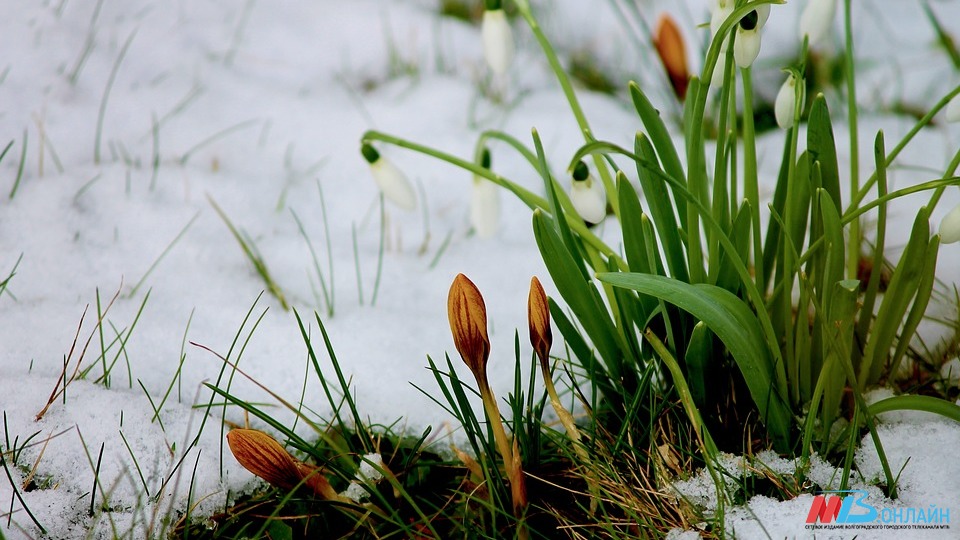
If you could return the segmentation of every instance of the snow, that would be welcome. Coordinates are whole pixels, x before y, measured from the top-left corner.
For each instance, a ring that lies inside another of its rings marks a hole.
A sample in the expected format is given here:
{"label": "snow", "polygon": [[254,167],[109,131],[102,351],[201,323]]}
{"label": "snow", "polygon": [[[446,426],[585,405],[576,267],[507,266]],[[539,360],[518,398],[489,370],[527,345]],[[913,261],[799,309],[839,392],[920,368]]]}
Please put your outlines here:
{"label": "snow", "polygon": [[[530,275],[538,275],[554,296],[533,240],[528,209],[511,197],[501,196],[500,230],[489,240],[469,234],[470,175],[432,158],[380,145],[379,150],[408,174],[420,194],[418,211],[408,213],[387,205],[382,277],[372,306],[380,239],[379,194],[359,151],[360,134],[373,128],[468,157],[480,130],[497,127],[527,142],[531,127],[539,129],[554,172],[562,173],[580,141],[578,129],[528,30],[516,25],[517,57],[503,107],[487,99],[479,27],[437,17],[434,1],[265,2],[66,2],[38,2],[6,12],[0,23],[0,146],[15,142],[0,165],[0,280],[23,257],[0,303],[0,409],[4,414],[4,448],[31,440],[9,469],[18,487],[35,466],[38,489],[20,493],[51,538],[111,537],[114,530],[156,535],[169,509],[207,515],[259,484],[224,451],[220,414],[207,417],[194,404],[207,404],[223,364],[211,350],[230,357],[245,373],[292,403],[300,399],[307,365],[306,350],[293,314],[268,294],[256,300],[265,286],[212,206],[212,200],[254,241],[271,273],[322,349],[312,311],[320,312],[362,412],[374,422],[391,423],[401,417],[412,432],[449,419],[412,385],[434,388],[425,360],[453,352],[446,317],[446,290],[458,271],[467,274],[485,294],[493,347],[489,377],[499,396],[511,386],[514,331],[525,328],[525,302]],[[869,172],[874,132],[883,127],[890,148],[913,122],[886,112],[895,101],[924,107],[958,83],[943,54],[932,52],[930,29],[915,4],[886,0],[858,13],[857,49],[862,65],[861,169]],[[540,10],[542,24],[564,56],[587,50],[616,79],[638,78],[665,105],[664,84],[647,52],[638,58],[609,4],[564,0]],[[956,464],[937,454],[957,443],[957,425],[932,422],[884,425],[881,435],[893,464],[912,458],[903,474],[902,502],[957,507]],[[891,170],[891,184],[902,186],[937,177],[959,144],[957,128],[940,126],[925,132],[904,153],[900,163],[929,167]],[[759,93],[771,100],[782,80],[778,61],[795,50],[797,5],[775,6],[757,64]],[[623,99],[580,91],[582,104],[597,136],[628,146],[640,123]],[[704,39],[695,25],[708,20],[703,2],[654,2],[677,16],[692,54]],[[14,512],[0,524],[6,538],[36,537],[39,533],[5,481],[0,481],[0,501]],[[502,146],[492,145],[494,169],[537,192],[540,182],[525,162]],[[307,245],[291,213],[300,218],[335,294],[335,315],[328,318]],[[809,497],[783,503],[752,501],[749,511],[777,522],[809,505]],[[73,381],[37,421],[65,367],[72,373],[89,338],[81,369],[92,368],[86,380]],[[762,138],[759,156],[764,178],[775,176],[781,134]],[[948,246],[941,252],[940,275],[947,283],[960,283],[960,252]],[[329,409],[314,377],[309,376],[303,404],[322,415]],[[250,401],[274,401],[239,374],[230,391]],[[911,197],[890,214],[907,222],[927,197]],[[96,505],[107,499],[112,512],[87,516],[99,460]],[[101,341],[106,362],[116,361],[109,389],[94,382],[101,374]],[[934,215],[934,224],[960,200],[956,190],[949,190]],[[958,21],[956,3],[933,2],[942,21]],[[902,246],[910,227],[891,227],[888,245]],[[27,139],[23,179],[11,198],[25,135]],[[94,324],[117,290],[120,295],[106,314],[102,339]],[[743,518],[737,537],[761,535]],[[857,461],[872,472],[868,440]],[[247,419],[230,408],[225,419],[241,426]],[[358,286],[352,237],[354,229],[362,284]],[[126,337],[122,354],[113,342],[118,333]],[[333,255],[333,276],[326,271],[327,248]],[[324,221],[318,184],[323,190],[327,214]],[[837,125],[837,141],[847,141],[845,129]],[[277,417],[292,421],[292,414],[276,408]]]}

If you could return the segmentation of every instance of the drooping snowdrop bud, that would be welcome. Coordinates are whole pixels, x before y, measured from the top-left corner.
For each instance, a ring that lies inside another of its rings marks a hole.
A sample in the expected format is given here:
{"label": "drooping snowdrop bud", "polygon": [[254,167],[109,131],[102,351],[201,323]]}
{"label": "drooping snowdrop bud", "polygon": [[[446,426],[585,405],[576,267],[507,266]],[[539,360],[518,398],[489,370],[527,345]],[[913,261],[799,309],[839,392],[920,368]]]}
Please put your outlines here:
{"label": "drooping snowdrop bud", "polygon": [[727,51],[726,42],[722,45],[713,73],[711,77],[710,86],[713,88],[717,89],[722,87],[727,63]]}
{"label": "drooping snowdrop bud", "polygon": [[809,0],[800,18],[800,37],[802,41],[804,36],[808,36],[810,46],[815,46],[821,43],[828,34],[831,29],[836,9],[836,0]]}
{"label": "drooping snowdrop bud", "polygon": [[[500,206],[498,186],[489,180],[476,174],[473,179],[473,188],[470,209],[470,216],[471,224],[480,238],[490,238],[496,233],[499,223]],[[486,169],[490,169],[490,155],[489,150],[485,148],[482,155],[481,165]]]}
{"label": "drooping snowdrop bud", "polygon": [[960,241],[960,205],[956,205],[942,220],[939,229],[939,233],[941,237],[941,244],[948,244]]}
{"label": "drooping snowdrop bud", "polygon": [[785,130],[791,128],[794,123],[794,117],[797,93],[796,85],[797,81],[796,75],[791,72],[781,87],[776,97],[774,109],[776,122],[780,128]]}
{"label": "drooping snowdrop bud", "polygon": [[512,32],[509,22],[503,9],[500,0],[487,0],[481,24],[482,39],[485,59],[490,68],[496,75],[501,76],[507,72],[511,64],[514,54],[514,44]]}
{"label": "drooping snowdrop bud", "polygon": [[736,37],[734,47],[734,58],[739,68],[749,68],[757,57],[761,46],[761,30],[769,15],[769,4],[759,7],[742,18],[736,28]]}
{"label": "drooping snowdrop bud", "polygon": [[381,156],[377,150],[370,144],[364,143],[361,148],[361,152],[368,164],[375,181],[385,197],[404,210],[411,211],[415,209],[417,204],[416,195],[408,179],[393,163]]}
{"label": "drooping snowdrop bud", "polygon": [[947,122],[955,123],[960,122],[960,94],[953,97],[947,105],[945,114]]}
{"label": "drooping snowdrop bud", "polygon": [[733,11],[735,7],[735,0],[714,0],[711,10],[711,20],[710,24],[711,34],[712,37],[716,35],[720,27]]}
{"label": "drooping snowdrop bud", "polygon": [[595,180],[589,172],[588,166],[581,160],[574,169],[570,195],[571,202],[576,210],[586,222],[596,224],[603,220],[606,215],[607,200],[605,191],[602,183]]}

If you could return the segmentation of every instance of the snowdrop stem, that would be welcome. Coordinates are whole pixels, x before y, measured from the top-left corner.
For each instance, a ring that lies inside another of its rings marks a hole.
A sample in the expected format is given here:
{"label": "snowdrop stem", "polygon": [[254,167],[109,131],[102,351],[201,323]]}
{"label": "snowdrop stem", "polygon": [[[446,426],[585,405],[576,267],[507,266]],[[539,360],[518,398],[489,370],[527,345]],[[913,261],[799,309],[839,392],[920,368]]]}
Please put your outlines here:
{"label": "snowdrop stem", "polygon": [[[850,139],[850,194],[858,193],[860,188],[859,177],[858,125],[857,116],[857,100],[855,78],[855,69],[852,28],[852,0],[845,0],[844,24],[845,28],[845,64],[848,106],[848,116]],[[849,242],[847,266],[848,277],[856,280],[861,250],[861,235],[860,220],[856,219],[851,222],[849,230]]]}
{"label": "snowdrop stem", "polygon": [[[595,141],[588,121],[576,96],[574,89],[565,69],[552,46],[531,11],[528,0],[517,0],[515,4],[519,13],[527,23],[538,43],[541,47],[547,60],[559,83],[584,138],[587,143]],[[613,177],[606,163],[600,155],[594,155],[593,160],[607,195],[609,203],[618,219],[620,215],[619,202]]]}
{"label": "snowdrop stem", "polygon": [[760,207],[754,122],[753,115],[752,72],[750,68],[741,70],[742,78],[744,107],[743,111],[744,185],[744,196],[750,205],[751,213],[753,243],[754,271],[758,287],[762,285],[764,273],[762,251],[763,240],[761,235],[759,211]]}
{"label": "snowdrop stem", "polygon": [[[366,143],[379,141],[432,157],[489,180],[512,193],[532,210],[539,209],[550,212],[550,203],[544,198],[510,180],[482,167],[478,164],[421,144],[374,130],[369,130],[362,135],[361,142]],[[569,225],[576,234],[600,254],[616,262],[624,272],[628,267],[620,255],[599,238],[584,223],[570,220]],[[489,137],[503,140],[518,148],[523,147],[519,142],[504,134],[491,132]],[[560,193],[561,203],[567,211],[573,212],[571,203],[564,193]],[[526,156],[529,151],[525,149],[522,153]]]}
{"label": "snowdrop stem", "polygon": [[[958,150],[949,163],[942,178],[947,179],[953,177],[960,166],[960,150]],[[932,209],[937,205],[941,196],[946,188],[946,186],[942,186],[934,190],[934,191],[929,202],[926,206]]]}

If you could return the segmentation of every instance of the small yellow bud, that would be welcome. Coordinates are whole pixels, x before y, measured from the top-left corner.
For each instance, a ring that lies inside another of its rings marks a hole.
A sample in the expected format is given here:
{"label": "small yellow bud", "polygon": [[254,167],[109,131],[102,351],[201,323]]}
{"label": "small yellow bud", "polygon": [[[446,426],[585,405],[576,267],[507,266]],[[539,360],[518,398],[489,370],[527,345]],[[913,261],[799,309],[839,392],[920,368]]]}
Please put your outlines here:
{"label": "small yellow bud", "polygon": [[486,364],[489,356],[490,346],[487,330],[485,305],[481,293],[472,281],[461,273],[457,275],[451,286],[448,297],[448,317],[455,345],[464,362],[478,379],[485,378]]}

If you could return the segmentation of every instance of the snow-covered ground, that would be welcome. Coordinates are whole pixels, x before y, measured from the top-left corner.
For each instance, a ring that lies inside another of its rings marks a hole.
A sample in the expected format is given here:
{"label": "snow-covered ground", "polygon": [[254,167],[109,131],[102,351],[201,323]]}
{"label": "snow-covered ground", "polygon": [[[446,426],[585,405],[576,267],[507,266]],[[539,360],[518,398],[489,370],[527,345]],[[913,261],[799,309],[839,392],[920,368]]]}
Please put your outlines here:
{"label": "snow-covered ground", "polygon": [[[382,230],[377,190],[359,153],[359,136],[371,127],[469,157],[479,131],[497,127],[528,141],[530,127],[538,128],[555,171],[561,171],[581,141],[575,122],[530,33],[517,24],[518,57],[505,90],[509,109],[487,100],[477,26],[437,16],[437,1],[387,1],[188,2],[59,0],[6,9],[0,25],[0,148],[14,141],[0,165],[0,280],[22,259],[0,302],[0,409],[4,414],[4,450],[31,440],[9,469],[17,487],[35,464],[37,489],[20,493],[50,538],[111,537],[114,530],[145,534],[156,517],[198,501],[197,515],[223,508],[226,497],[254,484],[224,448],[219,416],[206,422],[194,404],[210,400],[203,381],[214,382],[224,364],[193,341],[225,356],[239,331],[234,360],[260,314],[267,310],[243,350],[239,368],[278,394],[296,402],[303,391],[307,357],[294,316],[269,294],[255,301],[265,286],[213,207],[213,202],[252,239],[285,296],[307,321],[319,310],[362,409],[375,423],[402,419],[413,430],[446,422],[445,414],[411,386],[434,387],[425,359],[453,351],[446,318],[446,291],[457,272],[468,274],[485,294],[494,344],[489,373],[495,389],[511,384],[514,329],[525,328],[526,289],[531,275],[547,276],[533,242],[528,209],[503,193],[500,230],[491,240],[469,234],[470,175],[432,159],[391,148],[380,148],[414,180],[421,197],[416,213],[387,206],[381,280],[375,287]],[[869,172],[874,132],[882,128],[891,147],[914,121],[886,113],[895,102],[926,109],[960,80],[934,39],[918,1],[880,0],[857,6],[856,47],[861,60],[862,169]],[[565,57],[586,52],[622,86],[631,77],[651,86],[653,99],[670,111],[651,53],[635,50],[607,2],[541,1],[541,21]],[[881,431],[895,469],[905,461],[902,505],[949,507],[960,531],[960,488],[957,458],[958,426],[938,420],[925,424],[891,423]],[[938,177],[960,142],[960,131],[940,125],[921,134],[890,175],[895,187]],[[774,7],[758,64],[759,94],[771,100],[782,78],[779,68],[796,47],[797,4]],[[597,137],[628,145],[640,123],[624,98],[579,92]],[[707,2],[640,2],[651,24],[660,9],[674,12],[693,52],[701,50]],[[808,534],[802,527],[809,500],[779,504],[750,503],[773,537]],[[41,536],[4,478],[0,483],[0,530],[9,538]],[[495,169],[536,191],[540,182],[521,160],[502,147],[493,147]],[[294,215],[301,221],[336,297],[329,318],[308,248]],[[65,369],[72,374],[90,337],[80,369],[92,368],[85,380],[77,380],[37,419]],[[773,132],[760,142],[762,176],[775,176],[782,135]],[[939,274],[947,283],[960,283],[960,249],[943,247]],[[101,494],[107,491],[112,511],[93,519],[87,516],[98,461]],[[949,31],[960,36],[960,2],[931,2]],[[230,391],[249,401],[272,401],[260,389],[238,376]],[[304,405],[320,413],[328,410],[318,384],[308,376]],[[890,214],[908,224],[924,197],[896,206]],[[938,221],[960,198],[952,189],[933,217]],[[909,228],[893,226],[887,244],[903,245]],[[737,524],[739,538],[763,537],[762,529]],[[841,159],[848,161],[847,132],[837,125]],[[115,359],[109,389],[94,382]],[[117,291],[100,333],[94,323]],[[242,425],[244,417],[231,409],[226,419]],[[159,502],[144,499],[144,483],[152,496],[163,490]],[[861,453],[864,470],[871,470],[867,446]],[[22,177],[12,196],[22,157]]]}

